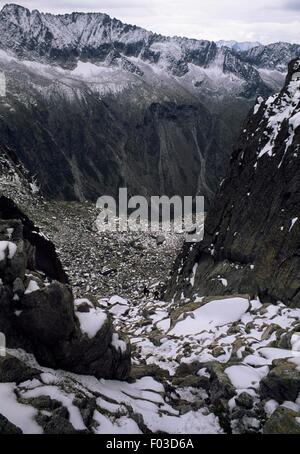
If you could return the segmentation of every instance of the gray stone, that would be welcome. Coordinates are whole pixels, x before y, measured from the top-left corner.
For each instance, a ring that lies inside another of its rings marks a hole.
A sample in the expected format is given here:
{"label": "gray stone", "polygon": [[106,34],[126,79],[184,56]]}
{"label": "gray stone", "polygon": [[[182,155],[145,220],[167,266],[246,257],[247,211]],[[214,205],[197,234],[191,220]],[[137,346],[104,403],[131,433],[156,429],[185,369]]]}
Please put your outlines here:
{"label": "gray stone", "polygon": [[164,244],[166,240],[165,236],[161,235],[160,235],[158,236],[157,236],[156,240],[156,244],[159,246]]}
{"label": "gray stone", "polygon": [[44,344],[53,347],[53,343],[55,343],[69,339],[75,329],[73,298],[72,294],[68,288],[62,284],[55,282],[43,289],[25,295],[22,301],[22,312],[18,320],[22,330],[30,337],[34,333],[35,338]]}
{"label": "gray stone", "polygon": [[224,371],[224,365],[218,362],[212,362],[205,365],[210,374],[210,385],[209,390],[212,403],[218,403],[221,399],[230,400],[237,393],[229,378]]}

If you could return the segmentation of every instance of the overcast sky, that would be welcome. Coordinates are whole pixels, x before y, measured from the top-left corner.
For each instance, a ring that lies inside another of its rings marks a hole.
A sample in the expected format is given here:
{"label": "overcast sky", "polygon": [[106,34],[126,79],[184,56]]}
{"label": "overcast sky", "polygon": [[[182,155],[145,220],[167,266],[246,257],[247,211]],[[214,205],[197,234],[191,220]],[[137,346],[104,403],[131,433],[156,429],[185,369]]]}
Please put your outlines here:
{"label": "overcast sky", "polygon": [[[284,41],[300,43],[300,0],[40,0],[20,0],[20,2],[14,2],[32,9],[38,9],[46,12],[61,13],[77,11],[91,11],[104,12],[127,23],[138,25],[165,35],[175,35],[214,40],[224,39],[228,40],[232,39],[240,41],[259,41],[263,43],[269,43],[279,41]],[[1,7],[8,2],[0,1]]]}

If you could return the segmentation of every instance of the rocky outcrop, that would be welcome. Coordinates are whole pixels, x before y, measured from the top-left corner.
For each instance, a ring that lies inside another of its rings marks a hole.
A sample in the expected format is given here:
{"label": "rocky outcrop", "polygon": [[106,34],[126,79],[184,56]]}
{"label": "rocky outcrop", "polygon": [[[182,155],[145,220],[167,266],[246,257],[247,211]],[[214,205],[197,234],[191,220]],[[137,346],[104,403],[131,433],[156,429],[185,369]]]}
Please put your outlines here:
{"label": "rocky outcrop", "polygon": [[283,360],[274,361],[274,366],[270,372],[262,381],[260,387],[260,393],[263,399],[273,399],[280,403],[284,403],[286,401],[290,401],[294,402],[298,398],[300,391],[300,372],[297,368],[296,365],[288,361]]}
{"label": "rocky outcrop", "polygon": [[[40,235],[31,222],[9,199],[1,197],[0,205],[0,331],[6,335],[7,348],[21,348],[34,354],[41,365],[68,370],[81,374],[93,375],[99,378],[109,378],[126,379],[130,372],[130,348],[128,340],[113,332],[112,318],[101,309],[88,302],[83,313],[81,307],[74,305],[74,298],[71,290],[66,284],[66,278],[52,243]],[[1,365],[1,374],[9,381],[19,381],[15,368],[22,377],[31,373],[17,367],[13,360],[6,359]],[[39,236],[42,240],[36,241]]]}
{"label": "rocky outcrop", "polygon": [[187,243],[178,259],[167,293],[169,298],[179,298],[182,291],[188,296],[197,293],[201,295],[223,295],[237,293],[247,293],[253,296],[259,295],[262,301],[269,302],[283,301],[287,305],[300,307],[300,262],[299,249],[300,215],[299,211],[300,201],[299,195],[300,181],[299,177],[300,117],[300,96],[299,59],[290,63],[285,86],[281,92],[265,101],[260,97],[246,123],[239,142],[232,157],[230,172],[222,184],[206,220],[204,241],[192,246]]}
{"label": "rocky outcrop", "polygon": [[[127,187],[129,194],[137,194],[147,196],[163,194],[170,195],[193,195],[198,192],[206,196],[210,200],[224,174],[230,155],[233,135],[236,135],[239,124],[240,111],[245,116],[247,108],[237,107],[234,116],[237,121],[234,131],[229,121],[213,114],[201,103],[190,98],[176,102],[156,102],[124,107],[134,94],[128,92],[125,98],[100,100],[99,94],[85,93],[86,88],[82,87],[83,98],[62,99],[62,95],[57,88],[53,87],[51,100],[45,99],[37,92],[32,93],[43,112],[42,117],[39,110],[32,110],[31,105],[21,106],[19,99],[12,100],[14,112],[0,118],[0,133],[2,143],[15,150],[20,160],[31,173],[36,175],[43,194],[55,199],[96,201],[102,194],[108,194],[118,198],[119,187]],[[29,87],[23,87],[22,92],[28,93]],[[26,133],[30,127],[31,134]]]}

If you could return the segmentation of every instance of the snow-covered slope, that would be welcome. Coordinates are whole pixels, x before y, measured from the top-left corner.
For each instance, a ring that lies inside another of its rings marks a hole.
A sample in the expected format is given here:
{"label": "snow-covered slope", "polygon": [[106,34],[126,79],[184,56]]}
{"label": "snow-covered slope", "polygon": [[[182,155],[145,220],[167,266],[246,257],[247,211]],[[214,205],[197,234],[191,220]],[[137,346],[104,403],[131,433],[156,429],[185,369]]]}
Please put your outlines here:
{"label": "snow-covered slope", "polygon": [[19,161],[16,155],[10,150],[0,145],[0,195],[4,195],[8,197],[13,197],[16,202],[27,200],[28,201],[32,200],[32,197],[39,192],[39,188],[33,176],[30,176],[29,174]]}

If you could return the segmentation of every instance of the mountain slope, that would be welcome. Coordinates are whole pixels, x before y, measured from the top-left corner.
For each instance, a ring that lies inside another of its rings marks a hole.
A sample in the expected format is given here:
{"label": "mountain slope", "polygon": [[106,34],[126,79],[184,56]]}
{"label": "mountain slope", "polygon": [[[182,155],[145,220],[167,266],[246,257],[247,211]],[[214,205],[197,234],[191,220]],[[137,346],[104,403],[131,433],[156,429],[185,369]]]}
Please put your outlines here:
{"label": "mountain slope", "polygon": [[175,275],[169,288],[168,296],[178,298],[183,290],[186,296],[197,293],[201,294],[228,294],[236,292],[259,296],[264,301],[271,302],[282,301],[286,304],[299,307],[300,301],[299,210],[300,202],[299,195],[300,181],[299,177],[300,125],[300,91],[299,60],[295,60],[290,63],[285,86],[281,92],[265,101],[261,98],[249,117],[232,158],[230,173],[222,184],[206,222],[206,230],[204,242],[193,246],[192,251],[186,246],[177,262]]}

